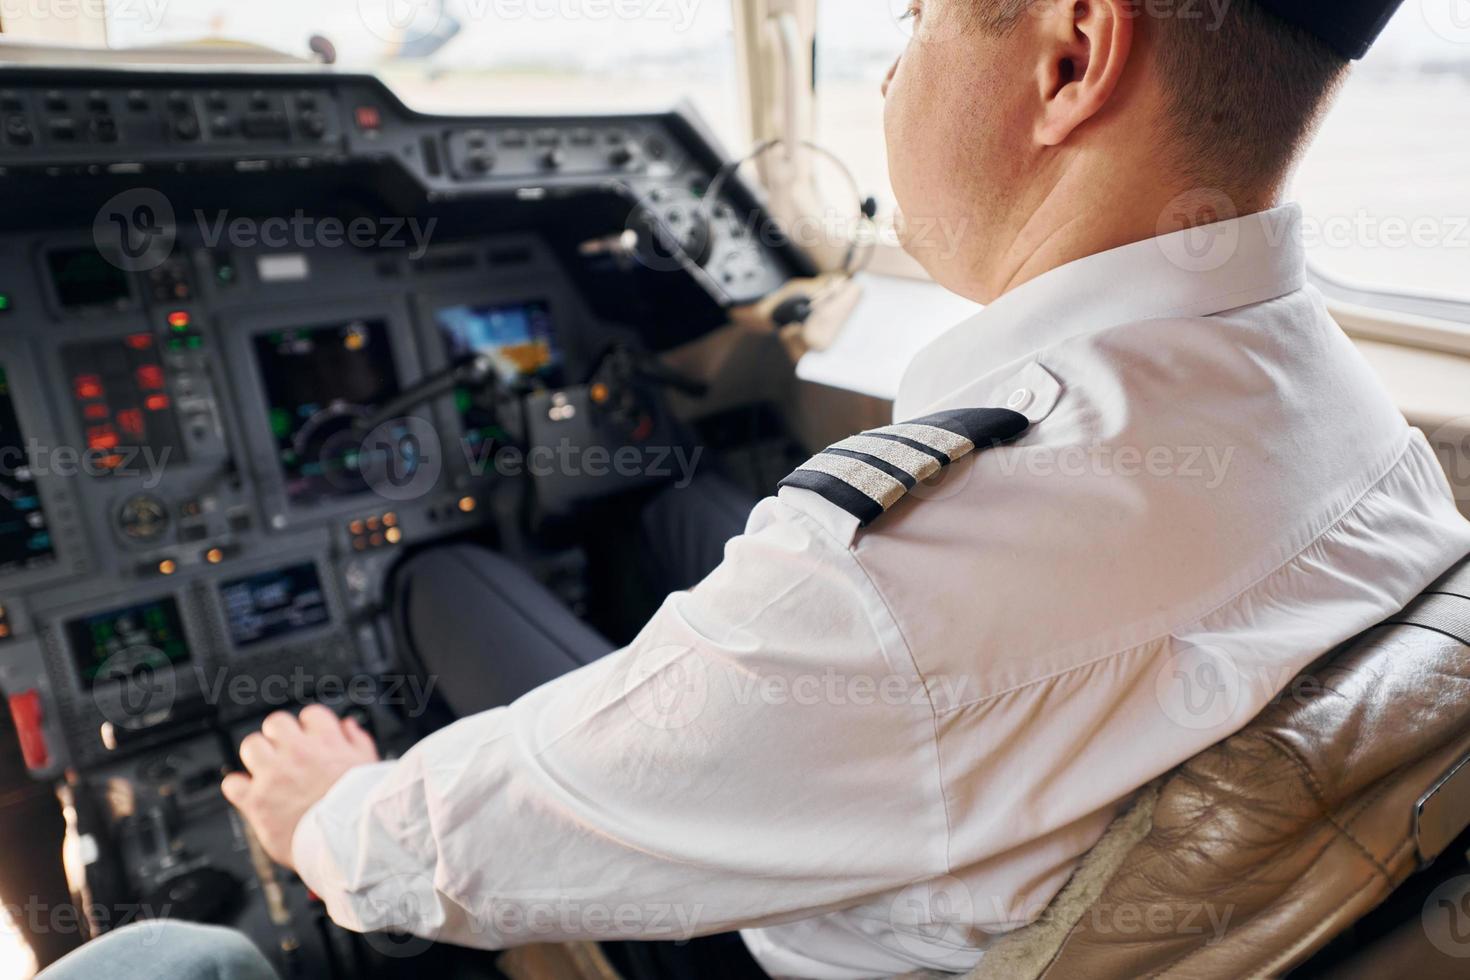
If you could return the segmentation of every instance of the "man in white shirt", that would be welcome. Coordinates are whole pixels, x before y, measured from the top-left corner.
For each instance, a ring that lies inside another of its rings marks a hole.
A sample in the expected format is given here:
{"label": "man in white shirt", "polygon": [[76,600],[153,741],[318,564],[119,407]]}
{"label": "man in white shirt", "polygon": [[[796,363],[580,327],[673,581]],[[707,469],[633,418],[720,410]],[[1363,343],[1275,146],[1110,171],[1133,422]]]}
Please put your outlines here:
{"label": "man in white shirt", "polygon": [[[393,762],[379,762],[366,735],[322,709],[274,716],[240,748],[246,769],[223,784],[272,857],[296,869],[341,925],[364,930],[390,927],[487,950],[538,941],[676,938],[735,930],[768,975],[845,978],[973,967],[993,936],[1036,918],[1136,789],[1243,726],[1314,658],[1399,609],[1470,549],[1470,534],[1426,439],[1408,426],[1306,280],[1296,207],[1277,207],[1291,163],[1351,58],[1361,55],[1396,4],[1362,0],[1310,15],[1288,0],[1249,0],[1195,22],[1120,0],[925,0],[913,3],[914,39],[885,84],[889,153],[906,246],[940,283],[989,307],[921,352],[903,380],[892,427],[854,437],[814,457],[756,509],[717,570],[689,591],[671,595],[634,642],[493,710],[463,718]],[[484,671],[519,655],[486,634]]]}

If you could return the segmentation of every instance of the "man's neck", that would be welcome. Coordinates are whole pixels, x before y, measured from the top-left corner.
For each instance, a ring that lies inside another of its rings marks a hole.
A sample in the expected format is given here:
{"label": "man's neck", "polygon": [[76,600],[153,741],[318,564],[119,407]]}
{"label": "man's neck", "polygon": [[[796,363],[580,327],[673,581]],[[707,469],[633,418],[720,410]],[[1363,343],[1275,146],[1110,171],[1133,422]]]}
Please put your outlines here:
{"label": "man's neck", "polygon": [[1084,161],[1074,160],[1050,181],[1039,183],[1031,205],[1019,213],[1002,238],[1012,243],[997,262],[987,263],[994,274],[986,276],[988,293],[998,297],[1051,270],[1084,257],[1165,234],[1264,210],[1274,205],[1278,192],[1272,187],[1231,195],[1218,191],[1190,187],[1188,182],[1159,180],[1157,164],[1101,168],[1084,166]]}

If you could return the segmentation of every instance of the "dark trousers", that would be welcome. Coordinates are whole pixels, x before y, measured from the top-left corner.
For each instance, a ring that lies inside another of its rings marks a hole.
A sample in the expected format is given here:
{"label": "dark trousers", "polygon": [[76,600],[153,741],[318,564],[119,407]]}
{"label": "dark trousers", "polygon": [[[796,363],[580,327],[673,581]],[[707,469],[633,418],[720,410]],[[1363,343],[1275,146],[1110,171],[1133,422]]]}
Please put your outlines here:
{"label": "dark trousers", "polygon": [[[556,597],[521,568],[493,551],[464,545],[450,545],[423,552],[410,560],[399,575],[400,619],[421,671],[436,678],[437,691],[452,714],[461,717],[507,704],[532,689],[610,653],[616,645],[576,617]],[[635,545],[639,570],[653,579],[653,587],[665,594],[694,585],[719,564],[726,541],[741,533],[755,501],[718,477],[701,477],[683,489],[668,488],[652,499],[640,512]],[[765,977],[736,933],[682,942],[619,942],[602,944],[610,960],[630,980],[753,980]],[[514,651],[514,656],[500,656],[496,651]]]}

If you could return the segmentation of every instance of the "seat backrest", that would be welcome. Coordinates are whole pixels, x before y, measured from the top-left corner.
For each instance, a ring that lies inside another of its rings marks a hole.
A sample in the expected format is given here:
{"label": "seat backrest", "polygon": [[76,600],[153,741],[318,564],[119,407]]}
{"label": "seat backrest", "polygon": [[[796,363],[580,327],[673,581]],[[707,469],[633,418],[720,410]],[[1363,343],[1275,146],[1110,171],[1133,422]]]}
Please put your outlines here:
{"label": "seat backrest", "polygon": [[974,975],[984,977],[1106,980],[1137,977],[1231,978],[1284,975],[1374,908],[1469,824],[1470,765],[1445,782],[1470,755],[1470,566],[1467,560],[1401,613],[1324,658],[1246,728],[1191,760],[1144,793],[1131,812],[1121,817],[1039,923],[999,941]]}

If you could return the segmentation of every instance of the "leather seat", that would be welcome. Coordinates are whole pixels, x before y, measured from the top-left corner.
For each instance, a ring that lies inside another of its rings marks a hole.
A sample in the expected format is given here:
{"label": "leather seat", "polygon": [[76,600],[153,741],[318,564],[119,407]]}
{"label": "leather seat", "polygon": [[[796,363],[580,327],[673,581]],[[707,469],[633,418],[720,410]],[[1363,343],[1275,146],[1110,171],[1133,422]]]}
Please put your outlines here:
{"label": "leather seat", "polygon": [[[1229,978],[1282,975],[1298,967],[1399,889],[1413,875],[1440,856],[1470,823],[1470,639],[1470,564],[1467,559],[1403,612],[1320,660],[1244,730],[1206,751],[1140,794],[1132,810],[1117,821],[1039,921],[998,941],[971,978],[1060,980],[1156,977]],[[1340,964],[1336,975],[1382,975],[1385,968],[1415,977],[1470,975],[1470,883],[1462,873],[1418,905],[1397,938],[1399,953],[1379,958],[1372,974]]]}

